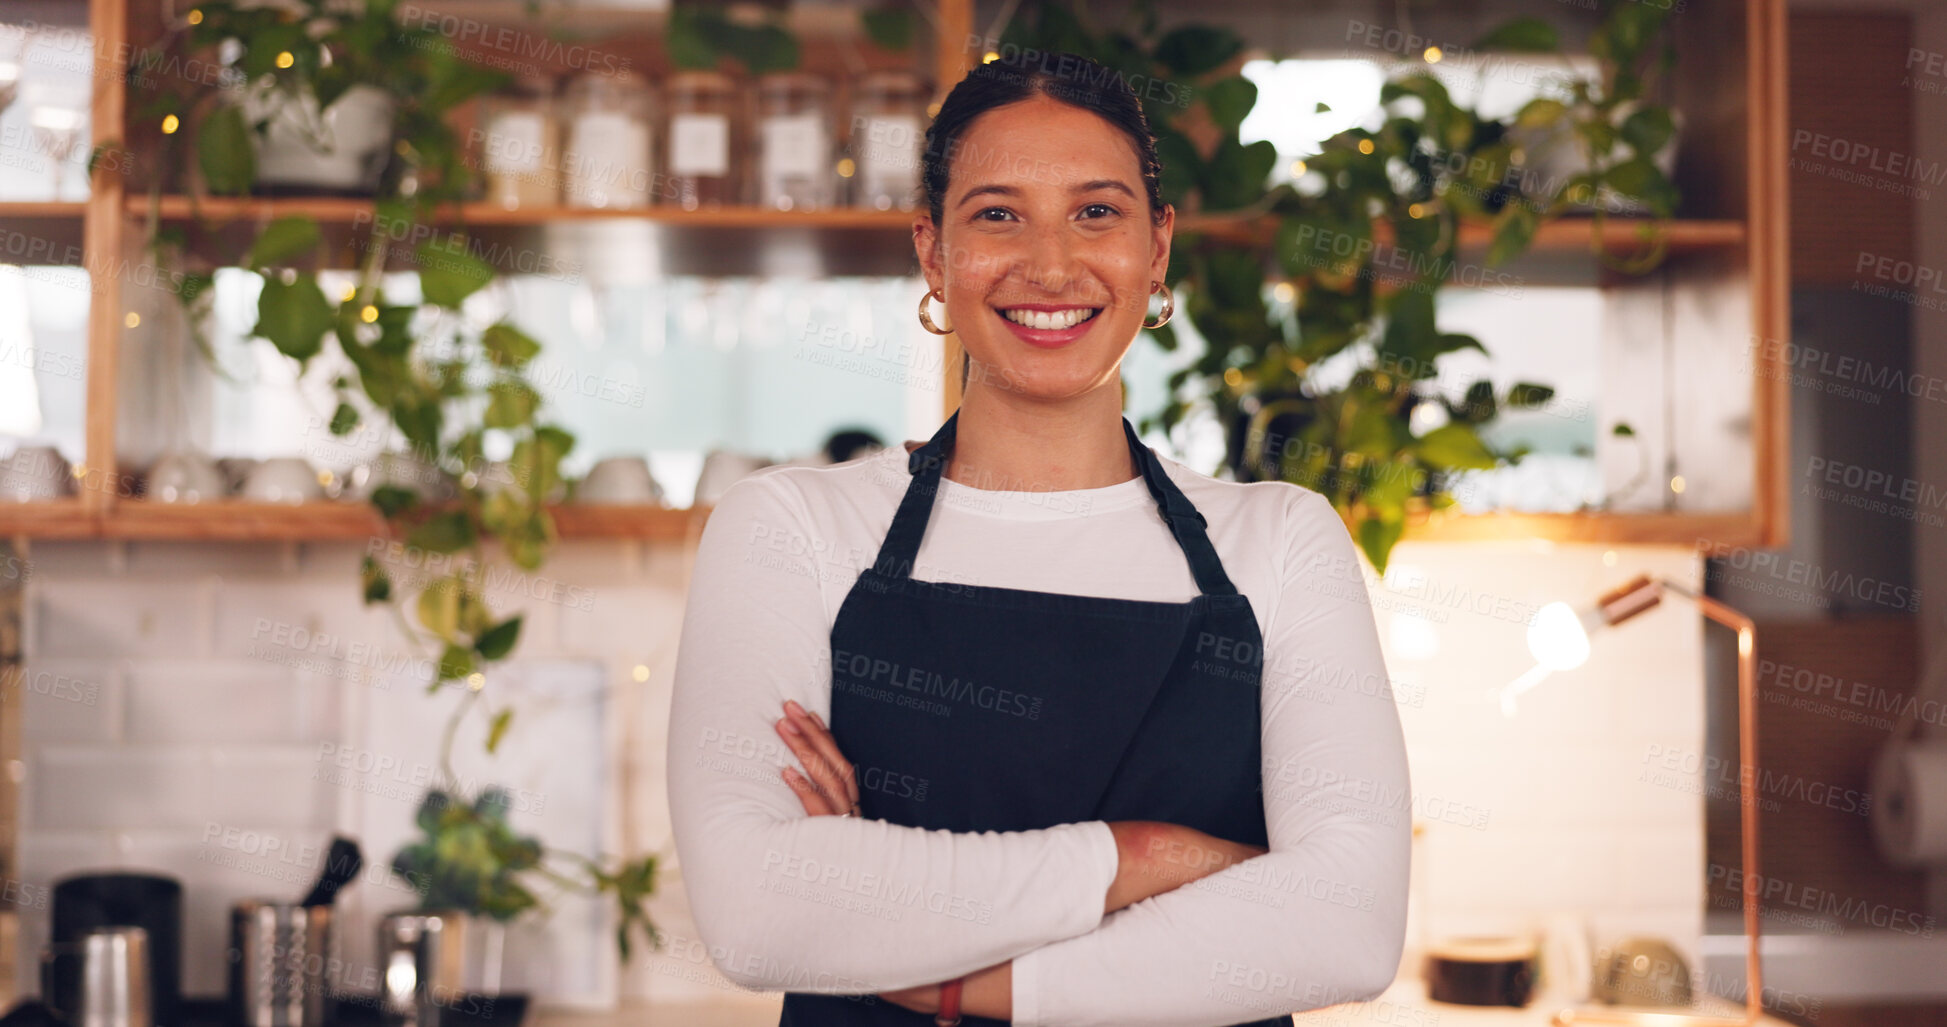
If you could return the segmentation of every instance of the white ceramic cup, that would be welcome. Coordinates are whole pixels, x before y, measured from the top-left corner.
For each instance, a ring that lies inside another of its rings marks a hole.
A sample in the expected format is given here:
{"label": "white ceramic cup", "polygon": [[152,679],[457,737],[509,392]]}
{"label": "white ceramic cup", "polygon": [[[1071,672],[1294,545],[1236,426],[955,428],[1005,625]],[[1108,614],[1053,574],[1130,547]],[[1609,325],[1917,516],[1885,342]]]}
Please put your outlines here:
{"label": "white ceramic cup", "polygon": [[54,499],[73,493],[71,467],[53,445],[22,445],[0,463],[0,500],[15,502],[34,502]]}
{"label": "white ceramic cup", "polygon": [[323,487],[314,468],[303,457],[287,457],[267,458],[246,476],[241,492],[244,498],[262,502],[287,503],[301,503],[322,498]]}
{"label": "white ceramic cup", "polygon": [[598,461],[583,478],[576,491],[576,503],[581,504],[620,505],[653,503],[662,500],[662,490],[655,481],[645,458],[640,456],[615,456]]}
{"label": "white ceramic cup", "polygon": [[170,503],[194,503],[219,499],[226,494],[227,489],[223,474],[212,459],[199,453],[177,450],[159,457],[148,471],[145,498],[150,501]]}

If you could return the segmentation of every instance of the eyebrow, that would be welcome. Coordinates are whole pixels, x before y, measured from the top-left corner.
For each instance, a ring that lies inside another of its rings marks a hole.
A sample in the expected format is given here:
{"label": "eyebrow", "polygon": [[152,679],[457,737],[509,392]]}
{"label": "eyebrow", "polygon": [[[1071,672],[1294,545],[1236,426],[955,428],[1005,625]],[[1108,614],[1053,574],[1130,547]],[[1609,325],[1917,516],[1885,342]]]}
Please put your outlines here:
{"label": "eyebrow", "polygon": [[[1098,179],[1077,184],[1070,189],[1071,193],[1085,193],[1104,189],[1117,191],[1134,200],[1136,194],[1123,182],[1112,179]],[[1000,184],[985,184],[971,188],[960,196],[958,203],[963,204],[974,197],[984,195],[994,195],[1010,197],[1018,197],[1023,194],[1017,187]]]}

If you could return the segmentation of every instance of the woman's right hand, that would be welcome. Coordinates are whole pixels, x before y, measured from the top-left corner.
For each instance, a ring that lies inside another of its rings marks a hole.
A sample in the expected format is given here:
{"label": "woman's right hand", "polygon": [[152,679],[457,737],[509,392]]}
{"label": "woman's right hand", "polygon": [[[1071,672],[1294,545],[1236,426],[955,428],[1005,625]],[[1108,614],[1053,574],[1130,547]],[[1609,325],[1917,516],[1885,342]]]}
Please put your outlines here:
{"label": "woman's right hand", "polygon": [[784,705],[786,715],[776,723],[775,728],[806,771],[801,773],[788,766],[780,771],[787,784],[799,798],[809,816],[855,814],[859,813],[859,790],[854,766],[842,755],[821,717],[805,710],[794,701],[787,700]]}
{"label": "woman's right hand", "polygon": [[1265,847],[1228,841],[1180,824],[1155,821],[1114,821],[1108,823],[1117,841],[1119,863],[1116,877],[1105,897],[1105,914],[1155,895],[1161,894],[1268,851]]}

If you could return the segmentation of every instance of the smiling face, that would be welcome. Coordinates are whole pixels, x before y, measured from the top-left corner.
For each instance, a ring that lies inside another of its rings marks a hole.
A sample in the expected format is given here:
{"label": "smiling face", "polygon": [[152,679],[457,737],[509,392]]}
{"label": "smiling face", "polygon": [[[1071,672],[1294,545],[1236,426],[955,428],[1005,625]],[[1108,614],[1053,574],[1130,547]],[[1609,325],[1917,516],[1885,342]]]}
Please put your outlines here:
{"label": "smiling face", "polygon": [[975,363],[966,391],[989,388],[1040,400],[1066,399],[1117,384],[1121,361],[1146,315],[1149,295],[1167,268],[1173,211],[1165,206],[1161,222],[1152,222],[1136,150],[1129,137],[1099,114],[1039,95],[991,109],[972,120],[955,140],[939,224],[926,214],[914,222],[915,243],[928,283],[945,294],[945,319]]}

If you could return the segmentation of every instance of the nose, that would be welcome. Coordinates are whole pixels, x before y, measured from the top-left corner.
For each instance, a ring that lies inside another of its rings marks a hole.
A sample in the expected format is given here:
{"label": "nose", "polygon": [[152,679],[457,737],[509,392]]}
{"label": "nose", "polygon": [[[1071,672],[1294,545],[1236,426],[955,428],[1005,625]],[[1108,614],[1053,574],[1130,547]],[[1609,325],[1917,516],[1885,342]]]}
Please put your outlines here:
{"label": "nose", "polygon": [[1026,235],[1022,266],[1023,275],[1028,283],[1050,292],[1061,292],[1078,277],[1077,256],[1073,234],[1067,231],[1064,223],[1033,225]]}

